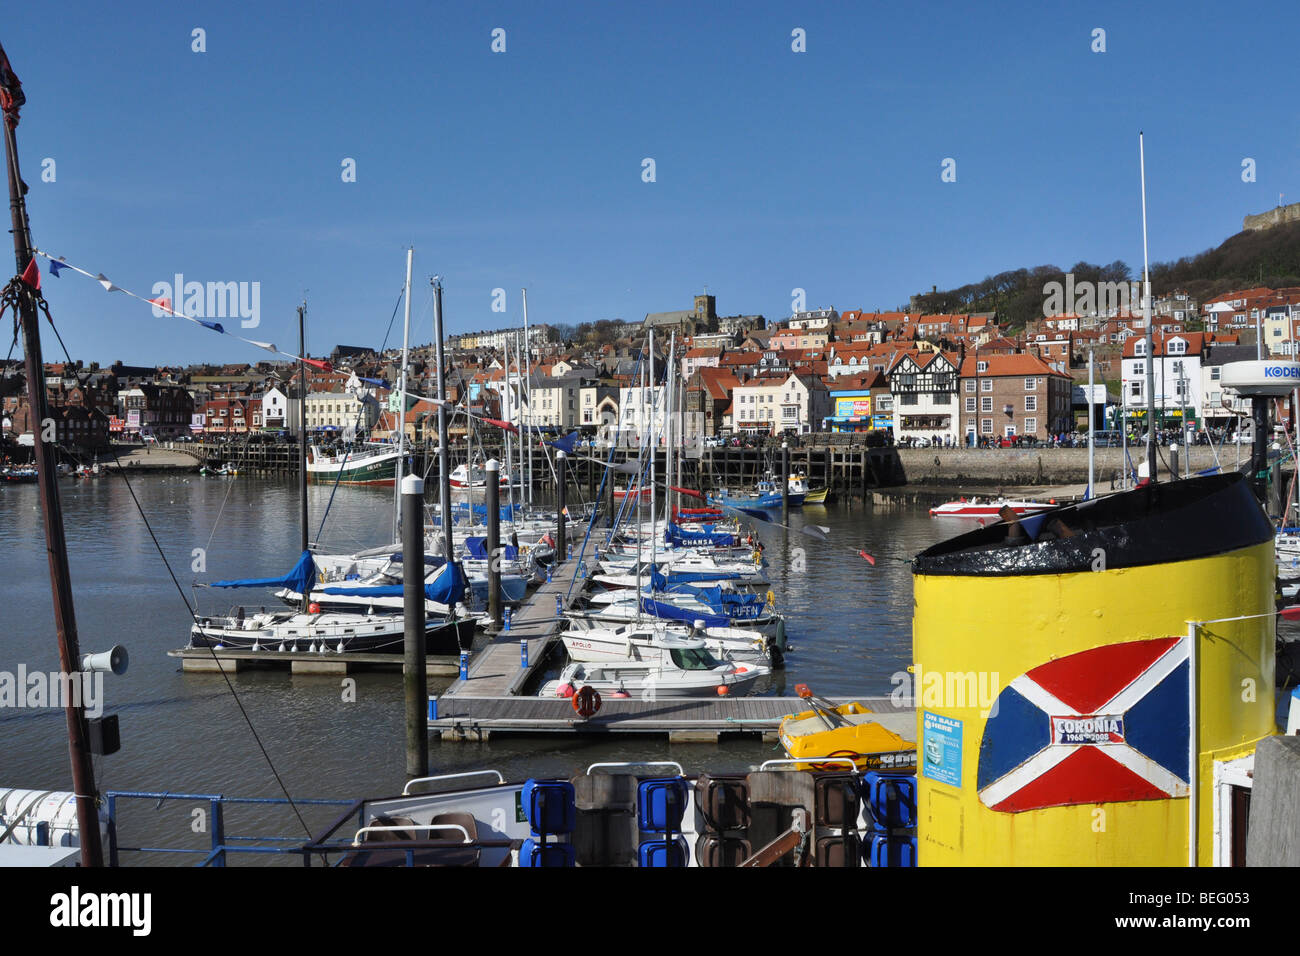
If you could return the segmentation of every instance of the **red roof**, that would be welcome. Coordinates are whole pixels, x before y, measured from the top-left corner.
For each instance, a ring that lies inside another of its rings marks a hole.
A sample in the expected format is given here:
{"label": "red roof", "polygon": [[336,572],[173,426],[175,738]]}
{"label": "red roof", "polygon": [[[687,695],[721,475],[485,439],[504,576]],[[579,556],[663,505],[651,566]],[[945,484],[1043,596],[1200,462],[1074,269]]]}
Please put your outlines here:
{"label": "red roof", "polygon": [[[1181,339],[1187,343],[1186,354],[1200,354],[1206,341],[1207,333],[1198,332],[1194,333],[1153,333],[1153,350],[1155,356],[1165,355],[1165,344],[1167,340]],[[1124,344],[1123,357],[1128,358],[1136,358],[1136,342],[1145,342],[1145,336],[1133,335]]]}
{"label": "red roof", "polygon": [[978,360],[972,352],[963,362],[961,368],[961,378],[972,378],[977,375],[977,361],[986,363],[986,370],[978,372],[978,376],[987,378],[1003,376],[1044,376],[1051,375],[1068,378],[1065,374],[1057,371],[1042,359],[1034,355],[1026,354],[1004,355],[1000,354],[980,355]]}

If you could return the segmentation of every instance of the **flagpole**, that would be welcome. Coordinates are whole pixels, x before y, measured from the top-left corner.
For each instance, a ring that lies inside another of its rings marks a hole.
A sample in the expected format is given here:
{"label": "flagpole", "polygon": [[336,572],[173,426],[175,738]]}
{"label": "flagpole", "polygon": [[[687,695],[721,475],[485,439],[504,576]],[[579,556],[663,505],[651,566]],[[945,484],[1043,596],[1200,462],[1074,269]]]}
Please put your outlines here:
{"label": "flagpole", "polygon": [[[29,415],[33,436],[39,495],[52,593],[61,671],[74,681],[83,679],[80,650],[57,473],[54,442],[43,440],[48,411],[35,291],[39,289],[39,272],[36,268],[30,285],[23,279],[17,283],[19,321],[22,333]],[[97,808],[97,793],[88,737],[88,728],[80,696],[69,694],[64,706],[82,866],[103,867],[103,856]],[[19,108],[25,101],[15,76],[13,87],[0,86],[4,109],[0,124],[3,128],[10,199],[12,230],[17,274],[26,277],[35,264],[24,197],[26,186],[21,179],[15,132]],[[0,66],[8,70],[8,60],[0,46]]]}

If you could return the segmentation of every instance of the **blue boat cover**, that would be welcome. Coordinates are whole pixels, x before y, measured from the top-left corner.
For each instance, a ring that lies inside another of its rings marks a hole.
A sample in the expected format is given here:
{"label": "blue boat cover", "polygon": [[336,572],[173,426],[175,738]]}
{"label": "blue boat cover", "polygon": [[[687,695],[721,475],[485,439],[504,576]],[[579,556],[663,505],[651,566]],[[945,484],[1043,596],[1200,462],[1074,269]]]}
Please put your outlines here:
{"label": "blue boat cover", "polygon": [[688,584],[679,584],[670,588],[673,592],[689,594],[708,605],[720,614],[726,614],[731,618],[743,617],[748,618],[756,617],[766,604],[766,599],[761,595],[724,592],[720,586],[704,587]]}
{"label": "blue boat cover", "polygon": [[316,567],[310,551],[303,551],[298,561],[288,574],[277,578],[239,579],[213,582],[211,587],[230,588],[256,587],[275,588],[287,588],[297,593],[306,593],[316,582]]}
{"label": "blue boat cover", "polygon": [[696,609],[685,608],[668,603],[662,602],[643,596],[640,600],[640,608],[643,612],[660,619],[680,621],[691,623],[702,620],[706,627],[728,627],[732,625],[730,619],[720,614],[712,614]]}
{"label": "blue boat cover", "polygon": [[669,571],[666,575],[659,571],[657,565],[651,564],[650,569],[650,578],[654,589],[660,591],[668,590],[670,586],[680,584],[713,581],[731,580],[735,575],[729,572],[720,571],[712,572],[699,571],[693,572],[683,572]]}
{"label": "blue boat cover", "polygon": [[[465,544],[471,558],[485,561],[488,557],[486,545],[486,537],[479,536],[477,537],[466,537]],[[518,557],[518,549],[511,545],[503,545],[503,557],[509,561]]]}
{"label": "blue boat cover", "polygon": [[739,544],[739,536],[732,533],[712,532],[712,525],[704,525],[704,530],[699,532],[684,529],[675,523],[670,522],[665,532],[665,542],[674,545],[688,545],[705,544],[723,547],[730,547]]}
{"label": "blue boat cover", "polygon": [[[466,579],[460,563],[451,563],[452,572],[440,571],[424,588],[426,599],[451,606],[460,602],[466,586]],[[334,595],[354,595],[368,597],[398,597],[404,594],[404,584],[396,584],[357,588],[326,587],[317,589],[320,593]]]}

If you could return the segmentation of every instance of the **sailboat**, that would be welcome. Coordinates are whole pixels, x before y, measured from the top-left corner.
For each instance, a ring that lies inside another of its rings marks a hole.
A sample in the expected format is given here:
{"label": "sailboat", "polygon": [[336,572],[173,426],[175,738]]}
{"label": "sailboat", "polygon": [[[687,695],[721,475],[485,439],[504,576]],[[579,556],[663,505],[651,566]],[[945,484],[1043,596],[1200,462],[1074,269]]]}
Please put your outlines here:
{"label": "sailboat", "polygon": [[[237,579],[214,582],[212,588],[272,588],[300,596],[301,603],[297,610],[255,611],[239,606],[226,615],[198,617],[191,629],[191,646],[274,651],[401,653],[404,649],[405,616],[401,612],[384,614],[326,611],[310,598],[319,574],[307,540],[306,468],[301,469],[299,482],[302,549],[298,562],[288,574],[272,578]],[[470,617],[455,618],[455,609],[465,590],[464,571],[453,560],[444,574],[426,585],[425,654],[455,654],[472,642],[476,620]],[[400,597],[403,584],[384,583],[373,587],[349,587],[351,596],[369,599]],[[304,415],[300,432],[300,465],[306,462],[307,439]],[[300,349],[303,354],[305,305],[298,308]],[[448,614],[429,616],[428,602],[447,606]],[[412,251],[408,249],[407,270],[408,327]],[[395,481],[405,450],[401,444],[393,462]],[[406,347],[404,340],[402,396],[404,402]],[[305,363],[300,362],[300,377],[306,394]]]}

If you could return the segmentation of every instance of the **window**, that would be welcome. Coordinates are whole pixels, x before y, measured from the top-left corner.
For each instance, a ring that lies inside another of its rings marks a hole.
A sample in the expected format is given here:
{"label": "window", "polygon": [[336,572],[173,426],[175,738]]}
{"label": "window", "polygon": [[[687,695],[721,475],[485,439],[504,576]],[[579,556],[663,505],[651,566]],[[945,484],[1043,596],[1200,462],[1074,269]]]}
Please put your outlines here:
{"label": "window", "polygon": [[1133,375],[1140,375],[1145,374],[1145,362],[1135,362],[1133,365]]}
{"label": "window", "polygon": [[992,405],[993,399],[989,396],[983,396],[981,399],[981,412],[990,412],[993,410]]}
{"label": "window", "polygon": [[1027,377],[1025,380],[1025,391],[1033,391],[1036,386],[1036,382],[1035,378],[1031,377]]}
{"label": "window", "polygon": [[975,392],[975,379],[967,379],[965,383],[965,392]]}
{"label": "window", "polygon": [[977,372],[982,373],[987,371],[988,367],[987,361],[977,361]]}
{"label": "window", "polygon": [[992,419],[982,419],[981,424],[981,432],[985,434],[992,434]]}
{"label": "window", "polygon": [[993,383],[992,379],[985,379],[981,381],[981,392],[992,392],[993,388]]}
{"label": "window", "polygon": [[1025,396],[1025,412],[1037,412],[1037,395],[1031,395],[1029,396]]}
{"label": "window", "polygon": [[1142,382],[1139,380],[1135,380],[1130,383],[1130,398],[1141,399],[1142,395]]}
{"label": "window", "polygon": [[976,410],[975,405],[976,401],[974,397],[967,397],[965,400],[965,412],[973,412]]}
{"label": "window", "polygon": [[900,404],[906,406],[913,406],[918,404],[918,396],[914,393],[905,393],[900,396]]}
{"label": "window", "polygon": [[1139,340],[1135,342],[1134,354],[1137,356],[1146,356],[1145,344],[1145,340]]}

